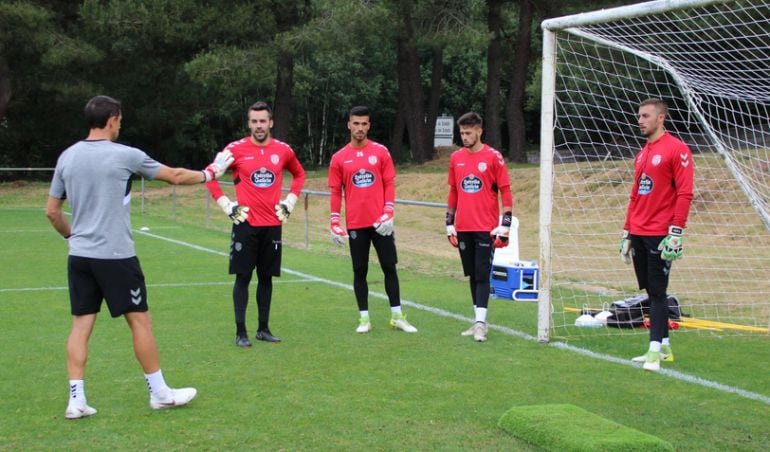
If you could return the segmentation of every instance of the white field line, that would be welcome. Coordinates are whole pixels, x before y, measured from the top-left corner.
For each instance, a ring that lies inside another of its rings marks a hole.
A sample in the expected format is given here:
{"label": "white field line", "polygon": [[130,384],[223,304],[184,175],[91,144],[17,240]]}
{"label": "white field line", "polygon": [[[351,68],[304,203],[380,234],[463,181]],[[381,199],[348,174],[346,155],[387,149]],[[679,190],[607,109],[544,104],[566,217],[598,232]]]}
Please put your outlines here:
{"label": "white field line", "polygon": [[[233,286],[233,281],[220,282],[192,282],[170,283],[165,283],[147,284],[147,288],[189,287],[192,286]],[[17,288],[0,288],[0,293],[25,292],[61,291],[69,290],[67,286],[55,286],[53,287],[39,287]],[[309,282],[318,282],[314,279],[294,279],[290,280],[281,280],[273,281],[274,284],[289,284]],[[256,282],[252,280],[252,284],[256,284]]]}
{"label": "white field line", "polygon": [[[770,396],[756,393],[739,388],[669,369],[661,369],[658,373],[677,380],[736,395],[770,405]],[[640,368],[642,364],[634,363],[629,360],[599,353],[577,347],[561,342],[551,342],[546,345],[587,357],[601,360],[616,364]],[[437,308],[402,299],[402,304],[417,309],[468,323],[472,322],[474,319]],[[302,282],[318,282],[352,291],[352,285],[334,281],[285,268],[281,268],[283,272],[302,278]],[[182,241],[161,236],[144,231],[134,230],[134,232],[143,235],[197,250],[222,256],[229,255],[223,252]],[[531,341],[537,341],[536,337],[529,334],[500,325],[488,324],[489,328],[508,335]],[[370,291],[371,296],[387,300],[387,295]]]}

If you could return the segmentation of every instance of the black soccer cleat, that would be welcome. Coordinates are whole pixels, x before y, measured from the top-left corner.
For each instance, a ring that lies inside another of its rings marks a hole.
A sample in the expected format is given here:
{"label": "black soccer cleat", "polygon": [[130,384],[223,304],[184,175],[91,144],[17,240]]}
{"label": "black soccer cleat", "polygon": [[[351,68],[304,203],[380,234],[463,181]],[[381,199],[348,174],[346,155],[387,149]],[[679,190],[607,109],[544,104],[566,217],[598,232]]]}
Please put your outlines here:
{"label": "black soccer cleat", "polygon": [[266,330],[261,330],[257,331],[255,338],[258,340],[275,343],[282,341],[280,339],[272,335],[269,329],[264,329]]}
{"label": "black soccer cleat", "polygon": [[237,335],[236,340],[236,345],[239,347],[250,347],[253,345],[252,344],[246,335]]}

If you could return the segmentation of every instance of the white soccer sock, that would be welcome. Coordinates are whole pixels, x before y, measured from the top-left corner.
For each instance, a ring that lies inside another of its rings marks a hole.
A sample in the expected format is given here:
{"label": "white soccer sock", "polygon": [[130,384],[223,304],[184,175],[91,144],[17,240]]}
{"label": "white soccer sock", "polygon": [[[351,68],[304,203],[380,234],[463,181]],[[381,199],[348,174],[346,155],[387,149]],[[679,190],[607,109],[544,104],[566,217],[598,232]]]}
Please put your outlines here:
{"label": "white soccer sock", "polygon": [[661,347],[661,343],[656,341],[650,341],[649,350],[651,352],[660,352]]}
{"label": "white soccer sock", "polygon": [[360,317],[362,318],[370,316],[368,310],[364,310],[360,311]]}
{"label": "white soccer sock", "polygon": [[402,314],[401,304],[397,306],[393,306],[390,308],[392,314]]}
{"label": "white soccer sock", "polygon": [[670,339],[667,337],[666,337],[662,339],[662,345],[669,346],[670,346]]}
{"label": "white soccer sock", "polygon": [[166,383],[161,370],[159,370],[151,374],[145,374],[145,376],[148,386],[151,395],[164,395],[169,389]]}
{"label": "white soccer sock", "polygon": [[83,378],[78,380],[69,380],[70,396],[70,402],[76,402],[77,404],[81,404],[86,405],[87,403],[84,390],[84,382]]}
{"label": "white soccer sock", "polygon": [[476,307],[475,312],[475,321],[478,322],[484,322],[486,323],[487,312],[487,308]]}

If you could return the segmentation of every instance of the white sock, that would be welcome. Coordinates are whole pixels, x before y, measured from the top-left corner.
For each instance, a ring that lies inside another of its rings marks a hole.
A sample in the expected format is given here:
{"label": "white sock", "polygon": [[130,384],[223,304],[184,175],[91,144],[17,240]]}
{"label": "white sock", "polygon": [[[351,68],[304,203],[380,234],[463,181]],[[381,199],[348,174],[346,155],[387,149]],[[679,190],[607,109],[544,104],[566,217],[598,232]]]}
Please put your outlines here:
{"label": "white sock", "polygon": [[390,308],[392,314],[397,314],[401,315],[402,313],[401,305],[397,305],[399,306],[393,306]]}
{"label": "white sock", "polygon": [[669,346],[670,346],[670,339],[667,337],[666,337],[662,339],[662,345]]}
{"label": "white sock", "polygon": [[656,341],[650,341],[649,350],[651,352],[660,352],[661,347],[661,343]]}
{"label": "white sock", "polygon": [[70,395],[69,399],[71,403],[75,403],[85,405],[87,404],[84,389],[84,382],[83,378],[78,380],[69,380]]}
{"label": "white sock", "polygon": [[164,395],[169,389],[165,381],[161,369],[151,374],[145,374],[145,376],[148,386],[151,395]]}
{"label": "white sock", "polygon": [[368,310],[364,310],[360,311],[360,317],[362,318],[370,316]]}
{"label": "white sock", "polygon": [[487,308],[483,308],[479,307],[475,309],[475,321],[478,322],[486,322],[487,312]]}

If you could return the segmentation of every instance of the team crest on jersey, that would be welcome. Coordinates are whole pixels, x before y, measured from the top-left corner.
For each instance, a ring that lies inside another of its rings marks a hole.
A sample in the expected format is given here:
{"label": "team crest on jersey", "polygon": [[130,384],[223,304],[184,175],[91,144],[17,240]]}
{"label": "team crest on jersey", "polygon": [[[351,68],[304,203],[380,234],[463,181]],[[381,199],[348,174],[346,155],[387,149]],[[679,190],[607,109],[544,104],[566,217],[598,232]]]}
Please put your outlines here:
{"label": "team crest on jersey", "polygon": [[375,177],[373,173],[367,170],[362,168],[352,175],[352,182],[353,186],[360,188],[364,188],[371,187],[375,181]]}
{"label": "team crest on jersey", "polygon": [[277,165],[279,162],[279,156],[275,154],[274,154],[270,156],[270,160],[272,164]]}
{"label": "team crest on jersey", "polygon": [[480,192],[483,187],[483,183],[480,178],[479,178],[473,174],[470,174],[461,180],[461,189],[466,193],[476,193]]}
{"label": "team crest on jersey", "polygon": [[369,156],[368,159],[369,164],[374,165],[378,162],[377,156]]}
{"label": "team crest on jersey", "polygon": [[268,169],[263,167],[255,171],[251,174],[250,178],[253,185],[259,188],[266,188],[272,186],[275,181],[276,177],[274,173]]}
{"label": "team crest on jersey", "polygon": [[643,173],[639,179],[638,192],[639,195],[646,195],[652,192],[653,186],[653,181],[650,177]]}
{"label": "team crest on jersey", "polygon": [[487,168],[487,166],[486,162],[480,162],[478,165],[478,170],[481,172],[485,172]]}
{"label": "team crest on jersey", "polygon": [[662,159],[661,155],[657,154],[655,155],[654,155],[651,162],[653,166],[658,166],[660,163]]}

